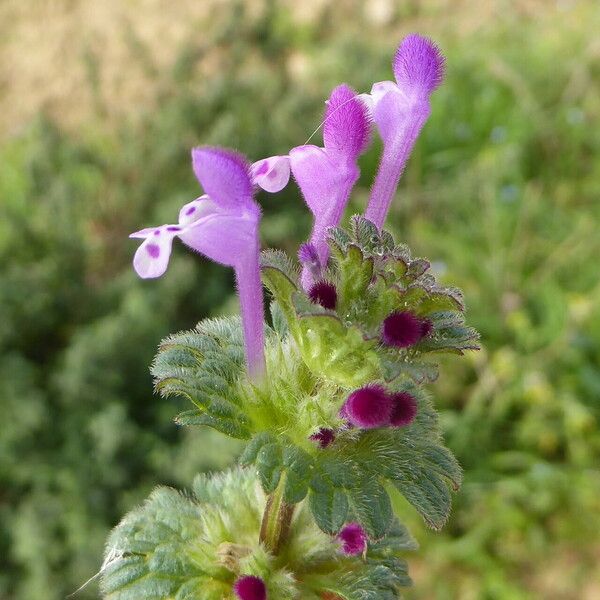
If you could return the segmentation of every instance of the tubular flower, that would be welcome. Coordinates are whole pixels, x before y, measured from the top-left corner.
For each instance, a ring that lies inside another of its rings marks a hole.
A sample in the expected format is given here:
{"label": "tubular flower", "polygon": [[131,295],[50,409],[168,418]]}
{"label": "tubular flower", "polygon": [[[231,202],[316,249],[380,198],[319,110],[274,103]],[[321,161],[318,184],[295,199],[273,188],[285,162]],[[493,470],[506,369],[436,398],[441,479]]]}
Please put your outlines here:
{"label": "tubular flower", "polygon": [[135,232],[129,237],[145,239],[134,255],[133,266],[141,278],[153,278],[161,276],[166,270],[171,252],[173,238],[178,237],[189,247],[216,262],[234,268],[241,310],[248,370],[251,376],[259,376],[264,370],[264,337],[262,288],[259,267],[259,235],[260,209],[253,198],[253,187],[249,167],[244,158],[232,151],[209,147],[199,147],[192,151],[193,169],[206,194],[181,207],[178,225],[164,225]]}
{"label": "tubular flower", "polygon": [[[314,217],[314,222],[310,242],[315,248],[319,264],[322,268],[326,267],[329,255],[329,250],[326,239],[327,228],[338,225],[342,217],[352,189],[360,174],[357,164],[358,156],[365,150],[369,140],[369,131],[370,127],[367,109],[350,87],[344,84],[333,90],[328,100],[324,120],[324,148],[311,145],[300,146],[292,149],[289,156],[292,172]],[[302,285],[307,290],[314,281],[313,271],[305,264],[302,274]]]}
{"label": "tubular flower", "polygon": [[429,39],[416,34],[412,34],[403,39],[392,62],[396,82],[386,81],[373,84],[370,95],[361,95],[370,108],[384,145],[383,152],[378,172],[372,188],[365,216],[380,229],[383,225],[400,178],[418,136],[430,113],[430,96],[441,83],[444,76],[444,59],[438,47]]}

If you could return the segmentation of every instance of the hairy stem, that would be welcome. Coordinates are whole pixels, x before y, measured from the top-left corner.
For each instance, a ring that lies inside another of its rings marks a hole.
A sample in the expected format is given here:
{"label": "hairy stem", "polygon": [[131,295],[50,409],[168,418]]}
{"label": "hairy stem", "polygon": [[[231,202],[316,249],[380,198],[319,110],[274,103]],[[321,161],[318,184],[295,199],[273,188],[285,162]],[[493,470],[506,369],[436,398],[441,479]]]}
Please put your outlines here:
{"label": "hairy stem", "polygon": [[285,475],[281,480],[276,490],[268,497],[262,520],[260,534],[260,541],[272,554],[276,555],[284,545],[289,533],[295,505],[286,503],[283,498],[284,481]]}

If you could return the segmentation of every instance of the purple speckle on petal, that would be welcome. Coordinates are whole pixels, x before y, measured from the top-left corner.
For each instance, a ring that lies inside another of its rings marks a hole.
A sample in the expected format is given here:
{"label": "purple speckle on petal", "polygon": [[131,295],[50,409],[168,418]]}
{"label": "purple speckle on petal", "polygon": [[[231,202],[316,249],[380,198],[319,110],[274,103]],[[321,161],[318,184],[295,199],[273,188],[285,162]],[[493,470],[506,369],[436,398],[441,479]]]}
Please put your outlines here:
{"label": "purple speckle on petal", "polygon": [[346,401],[342,409],[342,413],[352,425],[365,429],[370,429],[384,426],[389,424],[392,411],[392,399],[381,385],[374,385],[368,385],[352,392]]}
{"label": "purple speckle on petal", "polygon": [[237,597],[241,600],[267,600],[267,591],[264,581],[258,577],[246,575],[238,578],[234,585],[234,591]]}
{"label": "purple speckle on petal", "polygon": [[166,229],[167,231],[172,232],[177,232],[181,230],[182,229],[178,226],[168,226]]}
{"label": "purple speckle on petal", "polygon": [[185,215],[188,216],[192,214],[196,211],[196,207],[195,206],[191,206],[186,210]]}
{"label": "purple speckle on petal", "polygon": [[160,248],[158,245],[154,244],[149,244],[146,246],[146,250],[149,256],[154,259],[158,258],[160,254]]}
{"label": "purple speckle on petal", "polygon": [[155,236],[159,236],[161,234],[161,230],[159,229],[157,229],[153,232]]}
{"label": "purple speckle on petal", "polygon": [[270,179],[274,179],[278,177],[278,173],[276,169],[272,170],[267,174],[267,178]]}
{"label": "purple speckle on petal", "polygon": [[351,555],[355,555],[362,554],[366,548],[367,542],[367,535],[363,528],[357,523],[353,522],[348,524],[342,529],[338,535],[338,539],[342,542],[342,550],[344,554]]}
{"label": "purple speckle on petal", "polygon": [[417,404],[413,395],[407,392],[399,392],[391,395],[392,403],[392,412],[390,420],[390,424],[394,427],[400,427],[408,425],[415,419],[417,412]]}
{"label": "purple speckle on petal", "polygon": [[310,436],[310,440],[317,442],[321,448],[325,448],[329,446],[335,439],[335,434],[333,430],[328,428],[320,428],[318,432]]}
{"label": "purple speckle on petal", "polygon": [[[257,176],[265,174],[269,169],[269,164],[267,160],[264,160],[260,165],[256,171],[254,176]],[[268,175],[272,177],[272,173]]]}

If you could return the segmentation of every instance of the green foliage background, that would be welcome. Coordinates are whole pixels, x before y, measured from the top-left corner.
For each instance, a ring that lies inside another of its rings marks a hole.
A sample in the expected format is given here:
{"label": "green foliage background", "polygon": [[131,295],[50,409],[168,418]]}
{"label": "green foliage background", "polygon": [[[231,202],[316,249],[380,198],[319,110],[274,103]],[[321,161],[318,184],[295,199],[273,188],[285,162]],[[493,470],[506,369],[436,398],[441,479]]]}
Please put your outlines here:
{"label": "green foliage background", "polygon": [[[303,143],[319,121],[322,102],[334,85],[343,80],[362,91],[390,76],[389,59],[400,35],[415,28],[436,38],[448,55],[448,81],[434,97],[433,112],[404,177],[387,226],[419,254],[431,258],[446,282],[464,288],[471,322],[481,333],[484,349],[467,361],[445,360],[441,382],[434,386],[447,442],[465,468],[465,483],[444,533],[423,532],[417,516],[406,506],[407,518],[423,548],[410,562],[416,585],[410,598],[463,599],[597,598],[600,515],[600,292],[598,258],[600,251],[600,47],[600,9],[596,2],[541,3],[499,2],[497,14],[472,25],[472,15],[434,2],[400,2],[384,23],[361,23],[356,2],[326,3],[309,19],[299,20],[285,3],[226,3],[207,28],[178,50],[176,60],[158,70],[142,42],[133,45],[128,65],[145,65],[157,80],[151,109],[137,109],[108,126],[94,64],[102,64],[102,55],[85,57],[96,102],[85,127],[73,132],[43,113],[0,142],[0,600],[59,600],[97,572],[108,530],[159,483],[188,487],[196,472],[223,468],[233,460],[239,448],[212,431],[179,429],[170,420],[183,407],[154,397],[148,367],[159,341],[169,333],[192,327],[202,317],[237,311],[230,273],[176,247],[167,276],[158,281],[140,282],[129,265],[135,245],[126,234],[143,226],[171,221],[179,206],[198,195],[187,152],[197,142],[235,146],[255,160]],[[259,197],[264,209],[263,242],[292,252],[309,231],[309,217],[293,184],[282,195]],[[378,161],[377,143],[362,160],[362,176],[351,208],[361,212]],[[217,66],[209,78],[199,76],[198,65],[211,59]],[[309,75],[299,82],[296,65],[309,65]],[[93,583],[76,598],[98,597]]]}

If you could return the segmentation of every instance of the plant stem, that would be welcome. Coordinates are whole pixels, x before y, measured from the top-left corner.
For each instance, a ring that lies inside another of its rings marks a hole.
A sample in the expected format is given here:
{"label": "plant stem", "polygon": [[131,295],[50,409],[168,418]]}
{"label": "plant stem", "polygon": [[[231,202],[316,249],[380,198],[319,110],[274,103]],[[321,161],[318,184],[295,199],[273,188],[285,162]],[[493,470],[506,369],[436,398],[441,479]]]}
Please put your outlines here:
{"label": "plant stem", "polygon": [[276,490],[268,497],[263,516],[260,533],[260,541],[273,555],[277,554],[287,539],[289,533],[295,505],[286,503],[283,497],[284,482],[285,476],[283,476]]}

